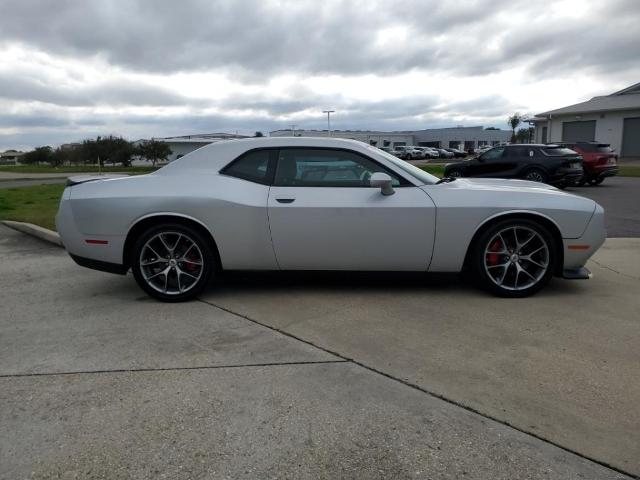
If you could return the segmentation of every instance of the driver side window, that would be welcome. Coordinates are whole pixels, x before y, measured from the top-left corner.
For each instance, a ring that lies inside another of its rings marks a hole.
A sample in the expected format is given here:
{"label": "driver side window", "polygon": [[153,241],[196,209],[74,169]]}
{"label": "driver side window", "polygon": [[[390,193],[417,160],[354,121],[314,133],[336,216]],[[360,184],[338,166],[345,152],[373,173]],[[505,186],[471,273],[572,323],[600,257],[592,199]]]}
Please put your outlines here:
{"label": "driver side window", "polygon": [[395,175],[373,161],[350,151],[327,149],[315,149],[293,148],[280,150],[275,176],[274,185],[279,186],[335,187],[370,187],[370,176],[376,172],[383,172],[392,176],[393,186],[400,186],[400,179]]}
{"label": "driver side window", "polygon": [[500,158],[503,155],[504,149],[503,147],[496,147],[489,150],[486,152],[481,156],[482,160],[492,160]]}

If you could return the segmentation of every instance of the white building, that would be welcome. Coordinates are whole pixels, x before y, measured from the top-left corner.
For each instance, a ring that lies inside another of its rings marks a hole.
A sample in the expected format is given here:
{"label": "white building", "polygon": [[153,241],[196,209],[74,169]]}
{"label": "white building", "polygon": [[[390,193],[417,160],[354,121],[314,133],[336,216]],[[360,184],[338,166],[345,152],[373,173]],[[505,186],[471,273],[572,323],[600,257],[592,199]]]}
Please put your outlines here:
{"label": "white building", "polygon": [[170,162],[185,155],[201,147],[215,142],[241,138],[249,138],[249,137],[242,135],[223,133],[212,133],[210,134],[205,134],[178,136],[159,138],[153,138],[153,140],[164,142],[168,144],[172,152],[168,159]]}
{"label": "white building", "polygon": [[0,165],[19,165],[21,158],[25,153],[25,152],[13,150],[7,150],[4,152],[0,152]]}
{"label": "white building", "polygon": [[535,141],[542,143],[566,141],[570,142],[581,141],[596,141],[609,144],[618,152],[621,157],[640,157],[640,82],[629,87],[606,96],[595,97],[588,101],[538,114],[531,121],[535,126]]}
{"label": "white building", "polygon": [[[492,129],[486,129],[481,126],[473,127],[459,127],[405,131],[384,132],[380,131],[340,130],[331,130],[331,136],[341,138],[355,139],[379,147],[394,147],[406,145],[441,147],[464,148],[465,150],[474,149],[486,144],[495,145],[509,141],[512,133],[506,130]],[[328,130],[287,130],[278,130],[270,132],[270,136],[328,136]]]}

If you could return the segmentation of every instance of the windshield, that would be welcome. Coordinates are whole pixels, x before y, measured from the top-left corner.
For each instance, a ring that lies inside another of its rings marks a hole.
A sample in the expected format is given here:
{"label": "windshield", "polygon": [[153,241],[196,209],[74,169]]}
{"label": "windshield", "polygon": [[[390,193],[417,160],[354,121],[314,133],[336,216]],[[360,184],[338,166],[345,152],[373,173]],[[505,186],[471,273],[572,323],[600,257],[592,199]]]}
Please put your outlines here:
{"label": "windshield", "polygon": [[367,145],[365,146],[377,154],[382,156],[399,168],[424,184],[433,184],[437,183],[439,179],[433,175],[430,174],[413,165],[402,160],[384,151],[372,146]]}

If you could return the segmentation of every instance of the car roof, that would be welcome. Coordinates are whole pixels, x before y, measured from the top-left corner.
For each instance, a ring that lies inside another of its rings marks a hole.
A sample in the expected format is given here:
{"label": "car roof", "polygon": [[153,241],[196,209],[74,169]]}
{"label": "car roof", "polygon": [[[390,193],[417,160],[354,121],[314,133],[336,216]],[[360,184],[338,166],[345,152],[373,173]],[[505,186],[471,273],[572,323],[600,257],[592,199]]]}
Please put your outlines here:
{"label": "car roof", "polygon": [[221,168],[233,159],[247,151],[260,148],[296,147],[307,148],[341,148],[356,151],[365,154],[370,154],[373,147],[366,143],[357,140],[326,137],[260,137],[256,138],[224,140],[212,143],[193,151],[182,157],[171,162],[155,173],[167,174],[174,170],[191,169],[211,169]]}

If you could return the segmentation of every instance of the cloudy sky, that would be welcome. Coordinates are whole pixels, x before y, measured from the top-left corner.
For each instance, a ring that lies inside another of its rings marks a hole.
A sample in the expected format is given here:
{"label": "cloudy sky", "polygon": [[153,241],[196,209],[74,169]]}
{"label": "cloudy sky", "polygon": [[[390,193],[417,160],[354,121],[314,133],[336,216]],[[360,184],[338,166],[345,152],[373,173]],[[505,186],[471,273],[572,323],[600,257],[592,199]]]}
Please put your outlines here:
{"label": "cloudy sky", "polygon": [[326,128],[322,109],[333,108],[332,127],[340,129],[413,129],[459,125],[506,126],[505,117],[513,112],[536,113],[611,92],[640,81],[640,0],[352,0],[224,0],[0,0],[0,150],[76,141],[97,134],[119,134],[131,139],[218,131],[248,133],[285,128]]}

